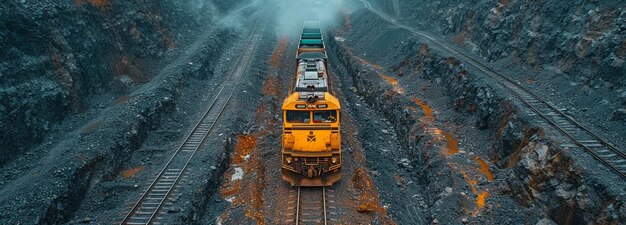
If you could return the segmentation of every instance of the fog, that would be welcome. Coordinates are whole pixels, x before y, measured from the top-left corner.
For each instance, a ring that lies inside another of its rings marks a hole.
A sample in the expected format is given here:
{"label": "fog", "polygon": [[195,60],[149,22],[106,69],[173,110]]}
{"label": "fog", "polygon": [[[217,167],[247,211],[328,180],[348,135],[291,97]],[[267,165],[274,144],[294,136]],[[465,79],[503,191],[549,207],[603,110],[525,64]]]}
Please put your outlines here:
{"label": "fog", "polygon": [[241,29],[246,28],[241,23],[255,11],[250,8],[268,8],[257,12],[262,13],[266,13],[265,19],[275,20],[275,22],[270,21],[268,24],[275,25],[274,29],[277,36],[282,37],[288,36],[292,37],[300,34],[305,19],[312,14],[319,11],[320,21],[323,28],[327,28],[335,26],[341,13],[352,11],[351,8],[357,0],[296,0],[252,0],[239,6],[225,14],[220,14],[218,9],[212,1],[202,0],[195,0],[198,10],[205,12],[209,15],[216,15],[209,19],[217,22],[220,26]]}
{"label": "fog", "polygon": [[305,19],[311,14],[318,11],[323,30],[336,25],[340,14],[349,8],[348,4],[346,4],[344,0],[321,0],[313,1],[297,0],[293,1],[277,0],[264,0],[277,9],[271,11],[276,14],[274,15],[277,21],[276,34],[281,37],[286,36],[296,36],[300,34]]}

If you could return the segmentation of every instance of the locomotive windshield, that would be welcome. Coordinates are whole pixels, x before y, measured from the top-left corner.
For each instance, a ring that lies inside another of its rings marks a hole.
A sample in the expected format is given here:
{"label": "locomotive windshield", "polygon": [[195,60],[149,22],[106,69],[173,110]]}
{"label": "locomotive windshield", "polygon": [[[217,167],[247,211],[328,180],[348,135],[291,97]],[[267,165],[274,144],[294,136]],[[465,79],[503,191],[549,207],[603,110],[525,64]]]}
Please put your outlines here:
{"label": "locomotive windshield", "polygon": [[291,110],[286,112],[286,118],[287,122],[292,123],[309,123],[310,121],[310,112],[308,111],[295,111]]}
{"label": "locomotive windshield", "polygon": [[316,123],[333,123],[337,121],[337,112],[333,110],[326,110],[324,111],[314,111],[313,114],[313,122]]}

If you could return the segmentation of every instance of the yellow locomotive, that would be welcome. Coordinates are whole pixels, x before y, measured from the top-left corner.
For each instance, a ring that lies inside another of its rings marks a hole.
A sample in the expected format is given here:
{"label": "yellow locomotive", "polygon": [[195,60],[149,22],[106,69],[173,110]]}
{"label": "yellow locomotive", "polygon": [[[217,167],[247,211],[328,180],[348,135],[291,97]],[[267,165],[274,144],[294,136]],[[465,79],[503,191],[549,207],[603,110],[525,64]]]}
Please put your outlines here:
{"label": "yellow locomotive", "polygon": [[282,156],[282,178],[293,186],[330,186],[340,179],[341,159],[341,136],[340,125],[341,107],[338,99],[331,94],[332,90],[330,86],[326,51],[319,26],[319,20],[310,19],[305,22],[299,43],[296,60],[297,64],[296,78],[289,96],[285,99],[282,107],[283,115]]}

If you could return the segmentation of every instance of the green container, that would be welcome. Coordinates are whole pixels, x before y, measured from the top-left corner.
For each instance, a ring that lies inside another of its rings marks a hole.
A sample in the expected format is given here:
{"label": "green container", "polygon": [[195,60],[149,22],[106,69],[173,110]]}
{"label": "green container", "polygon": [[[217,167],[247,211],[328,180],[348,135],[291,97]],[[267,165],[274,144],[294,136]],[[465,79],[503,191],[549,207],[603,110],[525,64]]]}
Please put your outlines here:
{"label": "green container", "polygon": [[300,40],[300,44],[303,45],[322,45],[323,43],[321,39],[302,39],[304,40]]}
{"label": "green container", "polygon": [[318,28],[304,28],[303,31],[303,33],[321,33],[321,30]]}
{"label": "green container", "polygon": [[321,39],[321,34],[319,33],[303,33],[301,37],[303,39]]}

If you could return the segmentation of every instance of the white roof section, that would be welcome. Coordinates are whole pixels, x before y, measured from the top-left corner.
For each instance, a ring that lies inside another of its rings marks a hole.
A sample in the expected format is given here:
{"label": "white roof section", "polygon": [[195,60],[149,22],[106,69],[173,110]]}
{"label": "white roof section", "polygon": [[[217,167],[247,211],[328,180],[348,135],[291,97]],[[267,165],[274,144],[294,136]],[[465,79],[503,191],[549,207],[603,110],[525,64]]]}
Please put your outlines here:
{"label": "white roof section", "polygon": [[325,65],[324,59],[318,59],[301,59],[299,62],[297,72],[297,79],[295,89],[294,91],[300,93],[300,98],[303,99],[313,98],[324,99],[324,93],[329,91],[328,88],[328,78],[326,70]]}

